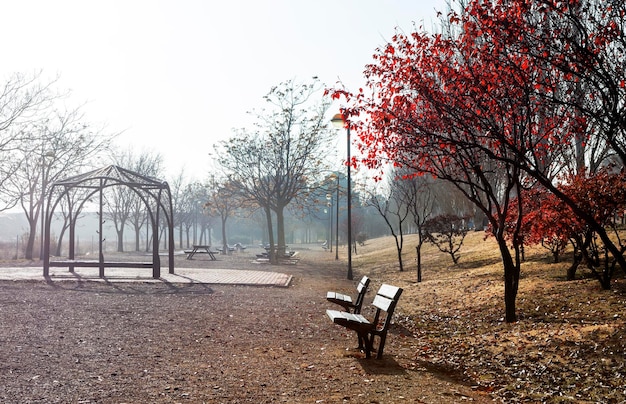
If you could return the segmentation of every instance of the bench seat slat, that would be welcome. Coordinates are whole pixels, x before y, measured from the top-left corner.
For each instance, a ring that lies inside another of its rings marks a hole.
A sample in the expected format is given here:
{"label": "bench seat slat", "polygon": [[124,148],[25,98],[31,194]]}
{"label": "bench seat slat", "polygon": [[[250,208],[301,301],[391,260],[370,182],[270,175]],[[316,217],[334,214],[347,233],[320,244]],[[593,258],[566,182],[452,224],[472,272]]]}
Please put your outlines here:
{"label": "bench seat slat", "polygon": [[363,316],[359,314],[355,314],[343,311],[333,310],[328,309],[327,312],[328,317],[334,322],[340,321],[345,322],[352,322],[362,324],[370,324],[370,322]]}
{"label": "bench seat slat", "polygon": [[327,310],[327,315],[334,323],[355,331],[358,333],[366,333],[371,331],[374,327],[374,325],[368,321],[365,317],[359,314],[355,314],[343,311],[331,310]]}
{"label": "bench seat slat", "polygon": [[352,299],[351,296],[343,294],[336,292],[329,291],[328,293],[327,291],[327,300],[335,302],[352,303]]}

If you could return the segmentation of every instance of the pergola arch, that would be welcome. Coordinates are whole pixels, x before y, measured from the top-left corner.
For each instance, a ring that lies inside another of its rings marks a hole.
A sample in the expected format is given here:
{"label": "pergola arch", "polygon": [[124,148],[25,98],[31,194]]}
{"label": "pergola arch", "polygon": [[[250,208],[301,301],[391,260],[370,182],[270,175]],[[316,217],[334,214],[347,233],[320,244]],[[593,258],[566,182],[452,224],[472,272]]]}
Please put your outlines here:
{"label": "pergola arch", "polygon": [[[43,264],[43,273],[45,277],[49,276],[49,267],[68,267],[71,272],[77,267],[99,267],[99,277],[104,277],[104,267],[153,267],[153,278],[160,278],[159,235],[160,216],[163,211],[168,230],[168,241],[169,273],[174,273],[174,231],[172,200],[169,186],[167,182],[150,177],[114,165],[110,165],[105,167],[58,181],[51,185],[48,196],[45,214]],[[124,262],[108,262],[104,260],[103,243],[103,190],[115,186],[126,186],[136,194],[143,201],[151,223],[153,232],[152,239],[152,263]],[[95,194],[99,194],[99,253],[97,261],[80,261],[75,259],[75,228],[77,219],[87,201]],[[69,246],[67,260],[57,261],[50,261],[51,225],[55,210],[63,198],[68,198],[71,202],[70,193],[79,190],[87,190],[86,194],[76,206],[69,204]]]}

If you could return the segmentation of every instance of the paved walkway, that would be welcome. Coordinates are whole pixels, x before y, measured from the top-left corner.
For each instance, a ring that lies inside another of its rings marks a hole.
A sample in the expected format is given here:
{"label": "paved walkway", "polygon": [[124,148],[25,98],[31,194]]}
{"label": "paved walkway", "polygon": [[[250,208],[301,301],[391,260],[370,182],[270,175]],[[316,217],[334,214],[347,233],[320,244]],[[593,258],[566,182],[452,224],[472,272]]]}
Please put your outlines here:
{"label": "paved walkway", "polygon": [[98,278],[98,268],[76,268],[75,273],[70,273],[67,268],[50,268],[50,275],[48,279],[44,279],[42,267],[0,267],[0,280],[28,280],[55,281],[72,280],[118,282],[153,282],[240,285],[273,286],[288,287],[293,276],[287,274],[264,271],[221,269],[175,268],[175,274],[169,274],[167,268],[161,268],[161,279],[151,278],[152,268],[137,269],[133,268],[105,268],[105,278]]}

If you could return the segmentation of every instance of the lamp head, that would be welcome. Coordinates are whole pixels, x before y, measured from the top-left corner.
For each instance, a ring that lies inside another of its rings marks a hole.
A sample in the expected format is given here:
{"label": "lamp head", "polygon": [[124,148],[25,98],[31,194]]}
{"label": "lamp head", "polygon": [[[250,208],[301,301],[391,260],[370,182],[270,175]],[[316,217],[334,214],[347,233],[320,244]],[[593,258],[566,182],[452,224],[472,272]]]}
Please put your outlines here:
{"label": "lamp head", "polygon": [[331,122],[335,128],[344,128],[345,126],[345,121],[342,114],[341,113],[337,113],[332,117]]}

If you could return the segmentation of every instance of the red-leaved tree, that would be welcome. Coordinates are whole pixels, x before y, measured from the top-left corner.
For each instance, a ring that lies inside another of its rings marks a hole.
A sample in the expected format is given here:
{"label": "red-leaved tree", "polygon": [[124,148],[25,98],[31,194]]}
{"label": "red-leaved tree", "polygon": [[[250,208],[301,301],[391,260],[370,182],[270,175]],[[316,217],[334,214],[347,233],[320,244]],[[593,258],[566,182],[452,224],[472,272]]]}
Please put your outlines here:
{"label": "red-leaved tree", "polygon": [[[624,269],[626,261],[599,221],[573,198],[558,187],[554,179],[565,159],[576,154],[574,148],[587,143],[590,136],[604,136],[608,143],[614,133],[623,133],[624,102],[604,103],[615,110],[605,119],[600,117],[601,108],[592,108],[588,98],[608,94],[619,95],[621,90],[608,93],[593,88],[594,80],[579,86],[582,77],[591,77],[604,67],[612,74],[624,76],[613,60],[603,59],[620,40],[613,29],[607,30],[589,21],[592,15],[577,7],[578,1],[534,0],[494,0],[488,2],[472,0],[463,16],[449,13],[448,22],[459,27],[460,34],[455,37],[417,32],[409,34],[399,33],[374,55],[374,62],[365,68],[369,91],[361,90],[355,94],[342,90],[332,91],[335,97],[346,96],[348,104],[342,112],[351,119],[350,126],[358,133],[365,165],[377,168],[388,162],[413,169],[419,174],[427,173],[454,184],[487,218],[500,251],[504,269],[506,322],[516,321],[515,302],[518,288],[523,232],[523,210],[519,205],[524,199],[522,184],[530,180],[540,184],[562,201],[601,238],[609,252]],[[603,37],[593,43],[576,42],[580,30],[575,21],[581,22],[592,38]],[[588,2],[587,6],[602,9],[623,22],[624,14],[615,13],[597,2]],[[589,52],[598,56],[590,63],[584,55]],[[613,127],[604,127],[601,122],[614,122]],[[588,131],[590,121],[594,123],[594,131]],[[554,49],[556,41],[561,57]],[[512,251],[506,241],[511,239]],[[615,84],[611,78],[606,85]]]}

